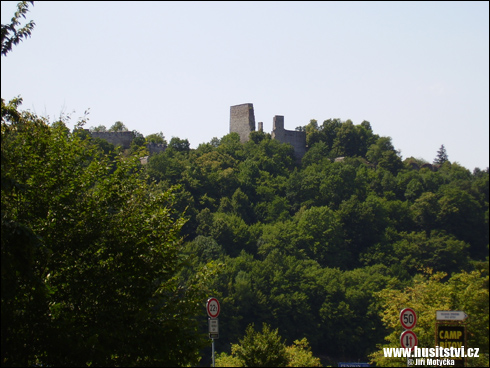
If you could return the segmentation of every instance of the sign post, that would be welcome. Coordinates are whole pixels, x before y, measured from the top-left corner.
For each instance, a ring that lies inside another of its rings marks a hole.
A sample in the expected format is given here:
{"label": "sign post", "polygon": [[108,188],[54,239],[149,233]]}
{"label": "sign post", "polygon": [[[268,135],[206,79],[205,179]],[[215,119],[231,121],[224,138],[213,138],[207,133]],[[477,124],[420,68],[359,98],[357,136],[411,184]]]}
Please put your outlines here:
{"label": "sign post", "polygon": [[209,336],[212,340],[212,366],[215,367],[215,363],[214,340],[219,337],[219,329],[218,316],[220,312],[220,305],[217,299],[212,297],[207,300],[206,307],[207,313],[209,317],[208,322],[209,320]]}
{"label": "sign post", "polygon": [[[407,348],[411,350],[418,344],[418,340],[416,334],[411,330],[415,327],[417,320],[417,316],[414,310],[410,308],[405,308],[400,311],[400,317],[399,315],[400,322],[405,331],[401,333],[400,338],[400,343],[403,348]],[[409,365],[409,359],[407,356],[407,368]]]}
{"label": "sign post", "polygon": [[[465,349],[467,342],[466,320],[469,316],[463,311],[446,311],[438,310],[436,313],[436,318],[435,341],[436,345],[444,348]],[[466,356],[464,357],[454,357],[454,367],[462,367],[466,366]]]}

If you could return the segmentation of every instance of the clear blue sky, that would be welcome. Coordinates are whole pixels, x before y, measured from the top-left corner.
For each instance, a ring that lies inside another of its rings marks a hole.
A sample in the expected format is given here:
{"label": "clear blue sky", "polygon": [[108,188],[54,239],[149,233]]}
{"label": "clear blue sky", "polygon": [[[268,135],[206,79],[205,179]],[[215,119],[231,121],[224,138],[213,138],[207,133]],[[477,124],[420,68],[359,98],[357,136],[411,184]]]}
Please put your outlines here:
{"label": "clear blue sky", "polygon": [[[26,18],[36,23],[32,36],[14,48],[1,62],[1,95],[6,101],[20,94],[24,99],[23,108],[54,119],[62,113],[72,114],[71,128],[86,109],[91,108],[87,128],[101,124],[110,127],[116,120],[145,135],[162,131],[168,141],[174,136],[188,139],[193,147],[229,133],[229,106],[253,102],[257,122],[264,121],[264,131],[271,132],[273,115],[284,115],[286,130],[305,125],[313,118],[320,123],[329,118],[351,119],[355,125],[368,120],[377,134],[392,137],[395,148],[400,149],[403,159],[411,156],[432,162],[443,143],[450,159],[470,169],[489,167],[489,2],[122,2],[35,2]],[[17,2],[1,1],[2,24],[9,23]]]}

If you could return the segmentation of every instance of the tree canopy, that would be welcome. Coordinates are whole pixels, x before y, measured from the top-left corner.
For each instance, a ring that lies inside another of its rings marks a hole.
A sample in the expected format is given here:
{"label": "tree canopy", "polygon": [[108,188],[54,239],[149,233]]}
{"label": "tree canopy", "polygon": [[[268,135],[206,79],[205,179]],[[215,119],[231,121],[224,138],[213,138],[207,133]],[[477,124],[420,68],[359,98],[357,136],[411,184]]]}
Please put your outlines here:
{"label": "tree canopy", "polygon": [[[209,264],[190,277],[183,280],[179,275],[185,264],[180,231],[185,221],[174,209],[175,193],[171,190],[154,192],[149,186],[137,157],[110,156],[100,152],[95,145],[76,130],[70,133],[62,122],[49,127],[45,120],[26,112],[18,112],[15,100],[6,106],[2,103],[2,365],[172,365],[196,364],[200,359],[199,350],[207,344],[195,317],[202,312],[202,302],[206,297],[206,281],[210,274]],[[171,338],[172,342],[161,344]]]}
{"label": "tree canopy", "polygon": [[26,18],[26,14],[29,10],[29,2],[32,6],[35,1],[22,1],[17,4],[17,10],[11,20],[10,24],[1,24],[1,52],[2,56],[6,56],[10,52],[12,51],[13,46],[18,44],[26,38],[31,36],[32,31],[35,25],[34,21],[31,20],[21,27],[21,18]]}
{"label": "tree canopy", "polygon": [[[340,361],[369,361],[379,365],[403,365],[407,362],[382,357],[382,347],[396,347],[400,330],[396,319],[401,308],[412,307],[420,316],[415,330],[423,347],[434,347],[435,311],[457,309],[468,313],[469,347],[480,347],[480,358],[469,361],[472,366],[488,366],[488,318],[489,168],[470,170],[449,161],[443,144],[433,166],[422,159],[402,158],[390,138],[375,134],[370,122],[330,119],[321,123],[314,119],[296,129],[306,133],[308,149],[300,163],[295,159],[293,146],[280,143],[264,132],[253,132],[245,144],[235,132],[191,148],[187,138],[172,137],[168,145],[162,132],[145,136],[135,131],[131,148],[123,150],[83,129],[84,119],[69,130],[63,117],[53,122],[21,109],[22,97],[1,102],[1,255],[2,269],[1,366],[173,366],[208,365],[211,356],[204,301],[213,294],[221,303],[218,365],[232,366],[308,366],[335,365]],[[21,2],[10,24],[2,26],[2,52],[4,56],[31,33],[34,22],[19,26],[31,2]],[[108,131],[121,132],[129,129],[118,121]],[[144,145],[155,143],[163,149],[150,152]],[[90,131],[107,131],[101,124]]]}
{"label": "tree canopy", "polygon": [[[230,348],[247,334],[248,325],[266,323],[280,338],[287,352],[298,341],[307,341],[312,356],[320,357],[325,365],[341,360],[380,359],[376,353],[393,331],[383,318],[392,300],[422,277],[426,269],[452,277],[469,274],[488,291],[488,169],[470,171],[449,160],[437,168],[414,165],[411,157],[403,162],[388,138],[376,137],[367,126],[335,121],[330,147],[319,134],[300,164],[295,161],[291,146],[272,140],[270,136],[258,131],[243,145],[233,133],[191,149],[187,140],[173,137],[165,151],[149,155],[148,164],[141,165],[137,149],[123,155],[90,137],[80,126],[70,131],[62,121],[51,123],[19,108],[21,98],[2,105],[2,263],[2,358],[5,365],[47,364],[112,365],[193,364],[208,357],[202,306],[211,289],[222,303],[220,339],[216,342],[222,364],[244,364]],[[362,141],[356,134],[373,134],[371,145],[363,152],[336,160],[340,147],[348,147],[334,132],[352,132],[341,137]],[[481,300],[475,306],[454,304],[446,308],[464,308],[476,315],[487,308]],[[453,299],[463,298],[465,287],[447,289]],[[177,332],[169,344],[159,328]],[[421,313],[434,307],[417,304]],[[305,130],[314,135],[316,127],[306,126]],[[26,338],[38,343],[24,346]],[[121,341],[138,341],[128,347]],[[304,354],[303,348],[294,351],[297,356]],[[164,341],[165,348],[151,342]],[[480,325],[484,336],[489,330]]]}
{"label": "tree canopy", "polygon": [[448,156],[445,148],[444,145],[441,145],[440,149],[438,150],[436,158],[434,160],[434,164],[441,165],[447,161],[448,161]]}

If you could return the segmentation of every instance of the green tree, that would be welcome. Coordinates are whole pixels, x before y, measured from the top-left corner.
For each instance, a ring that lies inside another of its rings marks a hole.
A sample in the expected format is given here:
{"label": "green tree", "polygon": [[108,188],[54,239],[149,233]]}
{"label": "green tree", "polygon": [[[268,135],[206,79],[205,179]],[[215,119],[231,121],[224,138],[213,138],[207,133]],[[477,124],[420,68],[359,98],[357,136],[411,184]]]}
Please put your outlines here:
{"label": "green tree", "polygon": [[306,255],[320,263],[321,265],[333,267],[338,266],[342,266],[351,260],[350,253],[346,251],[342,236],[339,220],[328,206],[324,207],[313,207],[302,212],[298,216],[297,229],[298,233],[296,246],[303,250]]}
{"label": "green tree", "polygon": [[406,358],[389,358],[383,356],[383,347],[400,347],[399,337],[402,330],[399,320],[400,310],[407,307],[414,309],[418,315],[417,324],[413,330],[419,341],[418,345],[422,348],[435,347],[435,316],[437,310],[462,310],[469,315],[467,327],[468,331],[468,343],[466,347],[479,348],[480,358],[469,359],[469,366],[488,366],[489,338],[489,317],[488,262],[485,271],[474,271],[470,273],[455,273],[448,279],[443,272],[431,274],[430,270],[426,275],[417,275],[413,280],[413,284],[401,290],[391,287],[386,288],[376,294],[383,307],[381,313],[382,320],[389,332],[385,337],[386,343],[378,346],[378,350],[371,355],[371,361],[378,366],[406,366]]}
{"label": "green tree", "polygon": [[161,152],[150,156],[147,166],[147,172],[151,179],[159,182],[164,181],[171,185],[180,184],[183,182],[182,174],[186,171],[186,158],[180,155],[176,155],[170,150],[166,150],[165,152]]}
{"label": "green tree", "polygon": [[346,120],[336,132],[336,137],[333,142],[332,149],[333,155],[337,157],[342,156],[353,156],[357,155],[360,143],[359,137],[357,133],[356,128],[351,120]]}
{"label": "green tree", "polygon": [[401,239],[393,244],[393,252],[394,262],[398,264],[408,271],[414,274],[422,269],[431,268],[436,271],[443,271],[448,273],[457,272],[464,270],[468,270],[470,258],[468,252],[469,245],[451,235],[446,234],[444,231],[432,230],[429,237],[425,232],[400,233]]}
{"label": "green tree", "polygon": [[330,149],[332,148],[337,134],[343,123],[340,119],[329,119],[324,121],[320,129],[322,134],[321,140],[323,140]]}
{"label": "green tree", "polygon": [[236,356],[240,360],[244,366],[253,367],[282,367],[286,366],[288,362],[286,352],[286,347],[279,334],[278,329],[272,330],[268,324],[263,324],[262,331],[260,332],[254,330],[254,325],[252,324],[247,327],[245,336],[239,340],[239,344],[232,344],[232,356]]}
{"label": "green tree", "polygon": [[188,140],[186,139],[181,139],[177,137],[172,137],[168,146],[168,149],[171,150],[178,152],[189,152],[190,148],[190,144]]}
{"label": "green tree", "polygon": [[128,129],[121,121],[117,121],[107,130],[110,132],[123,132],[128,131]]}
{"label": "green tree", "polygon": [[149,143],[163,144],[166,145],[167,143],[163,134],[163,132],[158,132],[160,133],[149,134],[151,135],[146,136],[146,142]]}
{"label": "green tree", "polygon": [[488,253],[488,227],[485,227],[484,220],[484,210],[469,192],[454,186],[445,186],[439,191],[442,195],[438,201],[439,212],[438,217],[439,226],[444,229],[449,233],[456,235],[459,239],[463,240],[471,245],[470,251],[475,258],[484,260]]}
{"label": "green tree", "polygon": [[226,135],[222,137],[217,148],[219,153],[225,153],[231,156],[236,159],[241,159],[243,156],[243,144],[240,143],[240,137],[238,133],[233,132]]}
{"label": "green tree", "polygon": [[239,187],[234,193],[231,199],[231,204],[233,209],[233,213],[241,217],[245,222],[251,224],[253,217],[253,213],[249,198]]}
{"label": "green tree", "polygon": [[173,194],[169,191],[151,194],[137,157],[117,158],[111,162],[111,157],[97,152],[91,141],[75,133],[69,135],[61,123],[51,126],[37,116],[16,110],[19,100],[5,106],[2,100],[2,202],[1,242],[2,274],[2,365],[173,365],[195,364],[200,360],[199,350],[207,343],[194,316],[201,314],[210,272],[208,267],[185,280],[178,276],[184,265],[180,230],[185,221],[173,208]]}
{"label": "green tree", "polygon": [[[320,359],[313,356],[310,346],[306,338],[299,340],[295,340],[293,344],[290,346],[285,347],[286,367],[321,367]],[[235,354],[228,355],[224,352],[220,354],[216,360],[216,367],[236,367],[257,366],[269,366],[267,365],[262,365],[262,362],[258,363],[261,365],[247,365],[238,355],[234,350]]]}
{"label": "green tree", "polygon": [[438,150],[437,155],[433,162],[434,164],[441,165],[445,162],[448,161],[448,156],[444,145],[441,145],[440,149]]}
{"label": "green tree", "polygon": [[306,132],[306,138],[307,144],[310,148],[311,147],[316,143],[318,143],[321,139],[322,138],[319,129],[317,120],[313,119],[311,119],[309,124],[304,127],[302,130]]}
{"label": "green tree", "polygon": [[135,153],[139,151],[138,155],[143,155],[147,154],[147,151],[145,151],[144,143],[145,145],[145,140],[144,136],[140,133],[134,129],[133,133],[134,137],[130,145],[130,151],[131,153]]}
{"label": "green tree", "polygon": [[29,10],[29,3],[34,4],[34,1],[22,1],[17,4],[17,10],[11,20],[11,23],[7,24],[1,24],[1,52],[2,56],[6,56],[12,49],[13,46],[19,43],[24,39],[29,36],[30,37],[35,24],[32,20],[27,23],[22,27],[18,28],[21,25],[20,18],[26,18],[26,14]]}
{"label": "green tree", "polygon": [[228,255],[237,256],[242,249],[253,251],[254,240],[250,235],[250,229],[242,218],[234,214],[227,214],[218,212],[213,215],[213,224],[210,230],[210,234],[226,251]]}
{"label": "green tree", "polygon": [[390,137],[380,137],[375,143],[370,146],[366,154],[366,158],[372,163],[374,164],[376,168],[380,167],[385,169],[389,171],[394,175],[403,167],[403,164],[399,152],[393,146]]}
{"label": "green tree", "polygon": [[89,130],[92,132],[106,132],[107,130],[106,126],[102,125],[99,125],[95,127],[91,127]]}
{"label": "green tree", "polygon": [[344,257],[349,257],[348,262],[343,264],[341,268],[348,269],[358,266],[357,262],[359,255],[371,246],[383,240],[384,231],[387,226],[389,220],[387,210],[385,206],[386,201],[375,196],[370,196],[364,201],[360,201],[358,197],[353,196],[348,200],[344,201],[337,212],[342,227],[343,233],[342,237],[345,249],[342,253],[348,253]]}
{"label": "green tree", "polygon": [[286,347],[286,353],[288,361],[287,367],[321,367],[320,359],[312,355],[311,349],[308,342],[306,338],[302,338],[304,339],[294,341],[293,345]]}
{"label": "green tree", "polygon": [[420,229],[425,230],[427,236],[430,236],[430,231],[437,228],[438,217],[440,210],[440,206],[438,200],[437,195],[431,192],[424,192],[415,202],[411,207],[411,211],[413,216],[414,221]]}

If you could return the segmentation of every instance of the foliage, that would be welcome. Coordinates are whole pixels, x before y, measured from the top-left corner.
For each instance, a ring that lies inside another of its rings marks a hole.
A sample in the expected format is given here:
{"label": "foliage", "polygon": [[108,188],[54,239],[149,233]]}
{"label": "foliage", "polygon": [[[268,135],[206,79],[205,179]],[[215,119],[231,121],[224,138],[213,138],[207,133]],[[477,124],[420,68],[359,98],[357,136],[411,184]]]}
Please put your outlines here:
{"label": "foliage", "polygon": [[92,132],[106,132],[107,130],[106,126],[102,125],[99,125],[95,127],[91,127],[89,130]]}
{"label": "foliage", "polygon": [[121,121],[117,121],[107,130],[110,132],[121,132],[128,131],[128,129]]}
{"label": "foliage", "polygon": [[438,150],[436,158],[434,160],[434,164],[441,165],[447,161],[448,161],[448,156],[445,148],[444,145],[441,145],[440,149]]}
{"label": "foliage", "polygon": [[308,342],[305,337],[304,339],[294,341],[293,345],[286,347],[286,353],[288,360],[287,367],[321,367],[320,360],[319,358],[313,356]]}
{"label": "foliage", "polygon": [[278,329],[272,330],[270,326],[266,324],[263,324],[261,333],[256,331],[255,332],[253,324],[248,326],[243,339],[239,340],[239,344],[232,345],[232,355],[236,355],[245,366],[268,367],[278,367],[285,366],[287,363],[285,346],[278,332]]}
{"label": "foliage", "polygon": [[19,18],[26,18],[26,14],[29,10],[29,2],[34,6],[34,1],[22,1],[17,4],[17,10],[11,20],[11,23],[7,24],[1,24],[1,52],[2,56],[6,56],[12,49],[13,46],[18,44],[24,39],[29,36],[30,37],[35,24],[32,20],[27,23],[22,27],[19,27],[21,23]]}
{"label": "foliage", "polygon": [[190,148],[190,144],[188,140],[186,139],[181,139],[177,137],[172,137],[169,144],[168,149],[172,151],[181,152],[188,152]]}
{"label": "foliage", "polygon": [[[395,289],[404,287],[426,267],[448,273],[473,270],[478,263],[484,260],[488,242],[488,178],[488,171],[479,171],[474,176],[461,166],[447,162],[435,171],[421,166],[427,163],[419,160],[413,165],[402,162],[389,137],[377,137],[367,121],[359,125],[331,119],[320,126],[313,121],[305,129],[312,145],[299,166],[290,160],[291,152],[262,132],[254,132],[247,143],[241,144],[238,135],[232,133],[196,149],[171,150],[151,157],[147,170],[157,181],[183,185],[189,196],[187,211],[195,211],[194,227],[187,232],[187,253],[195,255],[193,266],[218,259],[226,264],[221,276],[212,283],[223,306],[221,317],[227,322],[220,326],[222,338],[215,343],[219,348],[226,349],[226,344],[240,338],[238,333],[252,323],[267,323],[281,328],[282,336],[290,343],[304,336],[310,341],[314,353],[325,356],[364,361],[389,332],[378,315],[382,305],[374,294],[389,285]],[[338,153],[345,153],[361,142],[364,148],[351,157],[333,160]],[[353,139],[354,145],[343,139]]]}
{"label": "foliage", "polygon": [[[167,144],[162,132],[145,137],[137,131],[130,149],[124,151],[102,139],[92,138],[80,121],[71,133],[62,119],[50,125],[46,120],[19,110],[20,96],[6,104],[2,98],[2,225],[2,365],[192,365],[203,356],[205,316],[203,302],[212,292],[222,303],[219,348],[218,364],[232,366],[252,364],[319,365],[315,355],[332,364],[340,360],[359,361],[371,356],[380,364],[391,363],[380,356],[379,348],[385,340],[397,347],[396,315],[409,303],[420,313],[421,342],[428,345],[433,334],[433,313],[436,308],[462,309],[470,315],[471,345],[488,346],[489,170],[472,171],[449,161],[443,145],[433,165],[420,158],[403,159],[390,138],[376,135],[368,121],[355,125],[351,120],[329,119],[319,123],[316,119],[296,129],[306,133],[308,150],[301,162],[297,162],[291,145],[280,143],[264,132],[251,132],[249,141],[241,144],[239,135],[233,132],[192,149],[187,139],[172,137],[164,152],[149,153],[146,143]],[[2,26],[2,56],[32,32],[33,21],[20,29],[19,19],[25,16],[30,2],[21,2],[11,24]],[[123,122],[116,122],[108,131],[128,131]],[[252,325],[263,323],[263,332],[254,332]],[[436,273],[428,277],[423,271],[429,267]],[[90,131],[107,131],[101,124]],[[149,156],[146,164],[139,163],[141,156]],[[471,364],[486,364],[475,359]]]}
{"label": "foliage", "polygon": [[253,323],[247,327],[245,336],[239,342],[239,344],[232,344],[231,351],[231,356],[225,353],[221,353],[216,360],[216,366],[221,367],[229,366],[234,367],[279,367],[283,366],[290,367],[321,367],[319,358],[313,356],[307,340],[304,338],[301,340],[295,340],[291,346],[287,346],[283,343],[281,338],[278,333],[278,329],[274,330],[267,324],[263,324],[262,332],[258,332],[254,330]]}
{"label": "foliage", "polygon": [[[50,128],[72,141],[76,136],[80,145],[79,165],[65,163],[71,170],[45,171],[60,186],[72,171],[79,178],[61,208],[71,209],[68,217],[62,209],[58,213],[66,218],[79,218],[72,213],[93,214],[100,217],[100,224],[83,217],[78,222],[88,224],[92,235],[103,236],[99,246],[109,246],[108,240],[125,242],[126,233],[110,233],[100,229],[111,223],[125,228],[151,215],[143,200],[132,202],[128,199],[145,192],[145,198],[158,198],[172,188],[172,208],[186,217],[169,212],[168,219],[176,222],[185,241],[175,254],[181,261],[175,269],[175,283],[185,288],[201,270],[216,262],[223,262],[225,266],[208,284],[222,304],[220,338],[215,344],[222,351],[241,338],[239,334],[251,324],[266,323],[280,328],[282,336],[289,346],[303,337],[309,341],[312,353],[324,357],[329,361],[366,359],[391,331],[379,316],[383,304],[377,293],[383,289],[400,290],[411,284],[426,266],[445,273],[470,272],[481,265],[488,253],[488,171],[477,171],[473,174],[461,166],[447,162],[435,171],[416,165],[403,164],[389,138],[375,136],[366,121],[359,125],[331,119],[316,129],[313,123],[305,128],[313,143],[300,165],[295,162],[290,147],[273,140],[266,134],[258,131],[243,145],[235,133],[191,149],[188,140],[173,137],[166,151],[151,155],[146,166],[140,166],[135,159],[140,150],[124,159],[112,148],[95,139],[85,139],[81,131],[71,133],[59,123]],[[49,325],[50,320],[30,319],[32,315],[49,315],[34,308],[42,308],[52,296],[42,288],[35,287],[39,294],[31,293],[31,305],[18,296],[17,302],[33,313],[24,315],[23,327],[36,323]],[[44,253],[46,241],[35,232],[25,231],[22,252],[25,259],[33,252]],[[26,289],[46,281],[28,268],[20,272],[20,262],[9,262],[25,280]],[[332,160],[337,153],[353,149],[345,137],[365,146],[355,156]],[[118,184],[109,178],[114,174],[123,182],[144,173],[149,175],[139,191],[138,185]],[[129,215],[116,218],[97,208],[113,202],[107,198],[121,198],[113,208]],[[15,100],[1,111],[11,121],[22,115],[16,108],[21,100]],[[83,248],[82,237],[74,239],[73,231],[57,231],[75,247]],[[88,189],[91,196],[97,196],[89,210],[74,193],[85,193]],[[235,355],[221,355],[227,365],[243,364]],[[83,170],[100,161],[101,167],[90,177]],[[47,203],[57,196],[37,195]],[[77,285],[77,278],[65,276],[70,284]],[[5,178],[1,184],[7,186],[16,183]],[[56,153],[60,162],[68,155]],[[120,360],[111,360],[103,364],[119,364]],[[72,319],[78,323],[81,317],[75,313]],[[123,210],[133,202],[132,210]],[[25,337],[33,331],[25,328]],[[81,329],[84,336],[92,332]]]}
{"label": "foliage", "polygon": [[378,346],[378,350],[371,355],[371,361],[380,366],[406,366],[406,358],[388,358],[383,356],[383,347],[399,347],[399,335],[403,331],[398,319],[401,308],[409,307],[415,310],[417,314],[417,323],[413,331],[417,335],[420,347],[435,347],[434,337],[435,333],[435,316],[437,310],[462,310],[470,316],[467,323],[468,335],[468,347],[479,348],[480,359],[476,358],[470,362],[470,366],[488,366],[488,360],[485,356],[489,349],[489,316],[488,263],[487,270],[470,272],[456,273],[445,281],[447,274],[439,272],[435,273],[419,274],[413,280],[413,284],[401,290],[386,288],[377,294],[383,305],[383,309],[381,315],[383,322],[392,332],[386,336],[386,343]]}
{"label": "foliage", "polygon": [[151,134],[145,137],[147,143],[163,144],[166,145],[167,143],[163,134],[163,132],[161,132],[157,133]]}
{"label": "foliage", "polygon": [[[184,220],[173,212],[173,195],[171,191],[151,193],[142,174],[137,157],[110,159],[75,131],[68,135],[63,124],[55,124],[51,127],[42,119],[29,113],[16,111],[17,101],[4,105],[2,100],[2,365],[172,365],[196,364],[200,358],[199,351],[206,343],[199,331],[196,315],[202,313],[202,302],[207,295],[205,286],[212,269],[205,265],[188,279],[179,278],[179,273],[185,264],[180,235]],[[171,336],[172,342],[161,344]]]}
{"label": "foliage", "polygon": [[225,352],[223,352],[219,354],[218,353],[215,359],[215,366],[218,367],[244,367],[243,363],[242,362],[238,357],[233,355],[229,355]]}

